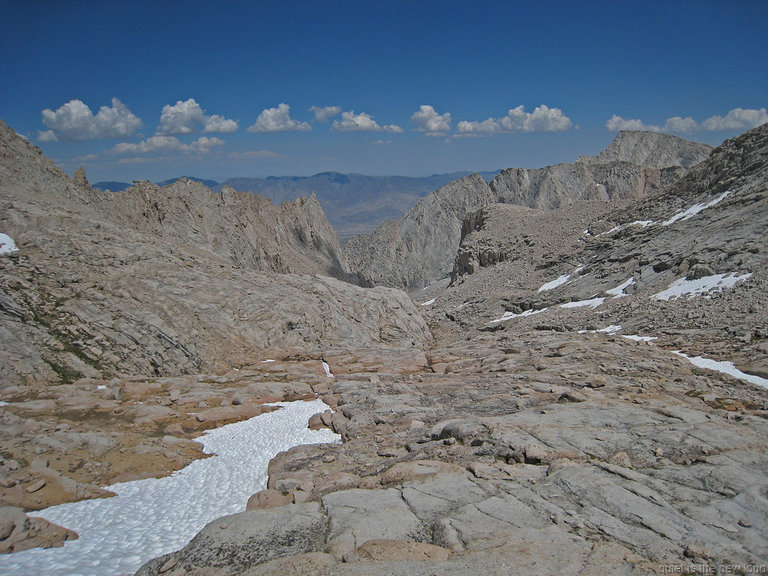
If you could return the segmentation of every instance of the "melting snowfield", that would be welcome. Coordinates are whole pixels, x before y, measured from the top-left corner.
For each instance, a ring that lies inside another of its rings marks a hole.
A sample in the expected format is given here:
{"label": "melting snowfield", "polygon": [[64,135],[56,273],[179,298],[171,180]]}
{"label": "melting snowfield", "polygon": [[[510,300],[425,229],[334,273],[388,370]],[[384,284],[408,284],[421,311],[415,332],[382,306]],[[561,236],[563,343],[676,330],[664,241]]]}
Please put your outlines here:
{"label": "melting snowfield", "polygon": [[60,548],[37,549],[6,555],[0,561],[0,573],[6,575],[97,575],[102,576],[132,574],[147,560],[183,547],[207,523],[221,516],[244,511],[248,496],[266,487],[268,462],[278,453],[300,444],[338,442],[338,436],[329,430],[312,431],[307,428],[308,418],[329,408],[319,400],[309,402],[276,403],[281,409],[210,431],[198,439],[204,446],[204,452],[215,456],[195,462],[169,477],[121,483],[109,487],[117,496],[54,506],[33,514],[76,531],[80,537]]}
{"label": "melting snowfield", "polygon": [[661,301],[662,300],[667,301],[685,296],[689,298],[732,287],[738,282],[749,279],[752,275],[751,273],[740,275],[732,273],[727,275],[723,274],[718,274],[701,278],[696,280],[689,280],[685,278],[680,279],[671,284],[668,289],[653,295],[652,299]]}
{"label": "melting snowfield", "polygon": [[674,351],[674,353],[688,360],[693,364],[699,367],[721,372],[762,387],[768,388],[768,380],[752,374],[748,374],[738,370],[732,362],[728,361],[717,361],[699,356],[693,357],[687,355],[679,351]]}

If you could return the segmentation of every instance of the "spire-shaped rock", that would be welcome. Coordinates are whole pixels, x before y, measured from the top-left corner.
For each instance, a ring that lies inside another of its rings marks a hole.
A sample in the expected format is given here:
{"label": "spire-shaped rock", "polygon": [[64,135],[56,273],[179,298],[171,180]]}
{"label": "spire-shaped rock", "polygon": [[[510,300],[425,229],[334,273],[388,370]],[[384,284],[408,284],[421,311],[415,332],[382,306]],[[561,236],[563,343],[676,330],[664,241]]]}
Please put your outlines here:
{"label": "spire-shaped rock", "polygon": [[89,188],[91,187],[86,175],[84,168],[81,165],[75,172],[73,176],[73,180],[75,184],[79,187]]}

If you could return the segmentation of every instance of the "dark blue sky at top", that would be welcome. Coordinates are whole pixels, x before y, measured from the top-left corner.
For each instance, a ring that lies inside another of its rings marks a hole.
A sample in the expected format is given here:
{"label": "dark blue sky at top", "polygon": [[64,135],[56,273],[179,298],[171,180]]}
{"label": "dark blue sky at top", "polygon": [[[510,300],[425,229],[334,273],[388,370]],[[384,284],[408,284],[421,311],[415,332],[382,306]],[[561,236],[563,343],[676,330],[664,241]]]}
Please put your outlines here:
{"label": "dark blue sky at top", "polygon": [[[0,117],[71,172],[82,163],[92,179],[164,178],[185,173],[214,178],[239,175],[308,174],[325,170],[379,174],[409,174],[540,166],[599,151],[609,143],[618,125],[605,126],[614,115],[660,130],[671,117],[691,118],[696,125],[681,136],[714,144],[747,128],[704,129],[705,120],[739,109],[758,111],[766,107],[768,88],[768,2],[667,1],[663,2],[397,2],[124,2],[8,0],[0,2]],[[143,123],[140,129],[123,138],[41,141],[38,136],[47,129],[40,114],[79,99],[95,113],[117,97]],[[119,142],[139,144],[157,133],[162,107],[192,98],[208,114],[238,121],[236,132],[174,134],[181,148],[130,154],[113,150]],[[540,105],[559,109],[570,122],[568,127],[490,132],[476,125],[459,133],[458,123],[499,119],[521,104],[529,115]],[[395,125],[403,131],[331,130],[332,122],[315,122],[311,106],[329,106],[370,115],[380,127]],[[288,103],[292,119],[312,129],[247,132],[261,112]],[[450,128],[437,136],[419,130],[410,117],[423,105],[432,106],[438,115],[450,113]],[[200,135],[220,140],[204,151],[190,148]]]}

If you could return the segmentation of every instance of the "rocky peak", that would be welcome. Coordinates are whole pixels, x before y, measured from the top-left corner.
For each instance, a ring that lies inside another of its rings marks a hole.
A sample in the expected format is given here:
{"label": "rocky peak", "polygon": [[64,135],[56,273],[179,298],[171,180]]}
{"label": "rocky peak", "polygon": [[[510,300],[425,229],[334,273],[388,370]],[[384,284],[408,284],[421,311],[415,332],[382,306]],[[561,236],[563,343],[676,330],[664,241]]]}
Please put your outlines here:
{"label": "rocky peak", "polygon": [[579,158],[579,162],[591,164],[604,164],[614,162],[628,162],[632,164],[656,168],[660,169],[672,166],[689,167],[705,160],[714,147],[705,144],[693,142],[674,135],[648,131],[620,131],[610,145],[596,156],[584,156]]}

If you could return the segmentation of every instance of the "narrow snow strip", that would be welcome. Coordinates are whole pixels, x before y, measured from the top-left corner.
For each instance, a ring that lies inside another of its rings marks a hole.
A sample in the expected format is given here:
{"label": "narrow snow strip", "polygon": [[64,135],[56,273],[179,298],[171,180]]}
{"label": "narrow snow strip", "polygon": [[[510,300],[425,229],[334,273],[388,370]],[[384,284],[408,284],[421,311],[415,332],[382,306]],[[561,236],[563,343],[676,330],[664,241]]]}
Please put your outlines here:
{"label": "narrow snow strip", "polygon": [[624,290],[630,286],[635,284],[634,278],[631,278],[626,281],[620,285],[612,289],[606,290],[606,294],[612,295],[614,298],[618,298],[628,296]]}
{"label": "narrow snow strip", "polygon": [[277,360],[271,359],[266,359],[260,362],[263,363],[272,363],[276,361]]}
{"label": "narrow snow strip", "polygon": [[0,401],[0,407],[3,406],[7,406],[8,404],[8,402],[4,401]]}
{"label": "narrow snow strip", "polygon": [[602,297],[585,300],[565,303],[560,305],[561,308],[573,308],[586,307],[588,306],[594,309],[600,306],[606,298]]}
{"label": "narrow snow strip", "polygon": [[491,324],[497,323],[509,320],[514,318],[525,317],[535,315],[544,312],[549,308],[542,308],[544,309],[534,310],[530,309],[518,314],[508,311],[504,313],[502,317],[490,321]]}
{"label": "narrow snow strip", "polygon": [[689,280],[685,278],[679,279],[671,284],[668,289],[653,295],[651,299],[660,301],[662,300],[666,301],[684,296],[692,297],[708,293],[714,291],[719,291],[727,287],[732,287],[738,282],[750,278],[752,274],[748,273],[738,276],[734,273],[726,275],[720,274],[705,277],[695,280]]}
{"label": "narrow snow strip", "polygon": [[629,226],[640,226],[644,228],[651,225],[655,223],[653,220],[638,220],[630,223]]}
{"label": "narrow snow strip", "polygon": [[701,357],[691,357],[679,351],[674,351],[675,354],[685,358],[695,365],[699,367],[725,373],[737,378],[768,389],[768,379],[762,378],[758,376],[744,373],[737,369],[731,361],[718,361]]}
{"label": "narrow snow strip", "polygon": [[609,325],[608,327],[596,330],[579,330],[578,332],[579,334],[592,333],[604,333],[613,335],[620,331],[623,327],[620,325]]}
{"label": "narrow snow strip", "polygon": [[204,452],[216,456],[196,461],[170,477],[122,483],[107,487],[118,495],[112,498],[88,500],[51,507],[33,514],[76,531],[80,537],[59,548],[36,549],[5,555],[0,563],[0,574],[55,574],[60,576],[89,575],[111,576],[132,574],[147,560],[181,548],[209,522],[222,516],[244,511],[248,497],[266,486],[268,461],[280,452],[301,444],[338,442],[340,437],[327,429],[314,431],[308,429],[307,422],[312,415],[327,409],[327,404],[317,401],[280,403],[281,409],[210,431],[198,439],[204,444]]}
{"label": "narrow snow strip", "polygon": [[621,337],[631,340],[641,342],[650,342],[654,340],[658,339],[658,337],[650,336],[628,335],[621,335]]}
{"label": "narrow snow strip", "polygon": [[322,363],[325,373],[328,378],[333,378],[334,376],[331,371],[328,363],[324,361],[322,361]]}
{"label": "narrow snow strip", "polygon": [[663,222],[663,226],[668,226],[678,221],[684,221],[689,219],[705,209],[715,206],[732,193],[729,191],[725,191],[720,196],[705,204],[699,203],[695,204],[686,210],[679,212],[669,219]]}
{"label": "narrow snow strip", "polygon": [[422,303],[421,302],[421,306],[428,306],[435,303],[436,299],[437,298],[434,298]]}
{"label": "narrow snow strip", "polygon": [[570,279],[571,275],[569,274],[565,274],[550,282],[546,283],[539,288],[537,292],[540,292],[552,290],[566,283]]}
{"label": "narrow snow strip", "polygon": [[0,254],[12,254],[19,251],[14,241],[11,237],[4,233],[0,233]]}
{"label": "narrow snow strip", "polygon": [[597,236],[609,235],[615,232],[621,231],[624,227],[622,225],[618,225],[607,231],[599,234]]}

